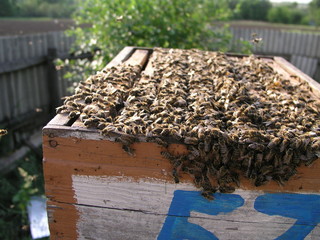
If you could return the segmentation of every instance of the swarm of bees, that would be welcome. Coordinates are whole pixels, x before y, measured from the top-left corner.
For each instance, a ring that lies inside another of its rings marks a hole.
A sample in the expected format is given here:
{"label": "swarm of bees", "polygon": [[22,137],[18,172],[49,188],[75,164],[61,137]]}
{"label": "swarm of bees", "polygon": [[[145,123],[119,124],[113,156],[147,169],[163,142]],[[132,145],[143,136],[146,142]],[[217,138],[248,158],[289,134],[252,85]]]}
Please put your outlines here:
{"label": "swarm of bees", "polygon": [[[104,136],[113,138],[122,144],[124,151],[133,156],[135,151],[130,147],[132,143],[140,140],[154,142],[162,146],[161,154],[171,162],[173,179],[177,184],[182,173],[188,173],[193,177],[194,185],[202,189],[203,197],[211,199],[214,192],[233,192],[239,183],[239,175],[252,179],[254,185],[259,186],[273,180],[282,185],[296,173],[296,168],[302,164],[309,165],[320,156],[320,100],[313,95],[308,84],[302,81],[294,83],[278,73],[266,62],[254,56],[240,58],[229,57],[222,53],[196,50],[162,49],[157,47],[150,58],[153,69],[153,73],[148,75],[137,66],[129,66],[124,63],[112,68],[103,70],[80,84],[74,95],[66,98],[63,106],[58,108],[56,112],[68,112],[70,118],[80,118],[87,127],[98,128]],[[187,146],[188,154],[174,155],[167,150],[170,143],[181,143]]]}

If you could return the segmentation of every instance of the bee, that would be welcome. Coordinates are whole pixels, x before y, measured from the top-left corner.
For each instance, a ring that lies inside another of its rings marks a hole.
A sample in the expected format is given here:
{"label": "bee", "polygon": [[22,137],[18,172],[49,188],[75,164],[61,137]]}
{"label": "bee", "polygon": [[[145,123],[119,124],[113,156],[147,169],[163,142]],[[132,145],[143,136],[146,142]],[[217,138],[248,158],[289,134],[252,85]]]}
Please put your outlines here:
{"label": "bee", "polygon": [[81,113],[80,116],[80,120],[83,122],[90,117],[86,114],[85,113]]}
{"label": "bee", "polygon": [[156,137],[153,141],[157,143],[157,144],[166,148],[168,148],[169,144],[161,139],[161,138]]}
{"label": "bee", "polygon": [[173,161],[175,158],[176,157],[172,155],[172,154],[167,151],[163,151],[162,150],[161,155],[171,161]]}
{"label": "bee", "polygon": [[277,147],[281,142],[282,141],[281,138],[277,137],[275,138],[273,138],[269,143],[267,146],[269,149],[273,149]]}
{"label": "bee", "polygon": [[311,146],[311,149],[315,150],[319,150],[320,148],[320,140],[317,140],[313,142]]}
{"label": "bee", "polygon": [[293,156],[293,152],[294,153],[292,148],[288,148],[290,149],[287,149],[283,158],[283,163],[287,165],[289,165],[291,162]]}
{"label": "bee", "polygon": [[211,148],[211,139],[208,137],[206,137],[204,141],[204,150],[206,153],[210,152]]}
{"label": "bee", "polygon": [[67,112],[69,108],[67,106],[63,105],[61,106],[56,108],[56,112],[57,114]]}
{"label": "bee", "polygon": [[260,151],[258,152],[263,152],[265,150],[265,146],[262,144],[256,143],[252,143],[248,145],[248,149],[249,148],[253,150]]}
{"label": "bee", "polygon": [[266,177],[267,176],[261,175],[260,175],[255,179],[254,183],[256,187],[262,186],[263,185],[267,183],[268,181]]}
{"label": "bee", "polygon": [[80,116],[80,112],[78,111],[71,111],[68,116],[70,119],[78,118]]}
{"label": "bee", "polygon": [[116,141],[120,142],[124,145],[128,145],[129,146],[135,142],[137,141],[136,137],[135,137],[132,135],[122,135],[118,137],[117,136]]}
{"label": "bee", "polygon": [[197,138],[193,137],[185,137],[184,139],[184,143],[190,145],[197,145],[198,143],[199,142]]}
{"label": "bee", "polygon": [[201,157],[199,156],[201,155],[199,150],[193,146],[192,146],[190,150],[189,155],[190,159],[193,159]]}
{"label": "bee", "polygon": [[284,138],[280,145],[280,151],[281,153],[285,151],[286,149],[290,144],[290,140],[286,138]]}
{"label": "bee", "polygon": [[277,182],[279,186],[284,186],[285,182],[284,184],[284,181],[280,175],[273,175],[272,179]]}
{"label": "bee", "polygon": [[8,131],[4,129],[0,129],[0,136],[3,136],[8,134]]}
{"label": "bee", "polygon": [[222,193],[233,193],[235,190],[236,189],[232,186],[228,185],[220,185],[219,187],[219,191]]}
{"label": "bee", "polygon": [[92,102],[92,96],[86,96],[85,99],[85,104],[91,104]]}
{"label": "bee", "polygon": [[122,149],[127,153],[129,154],[127,155],[134,156],[135,156],[134,149],[127,145],[122,145]]}
{"label": "bee", "polygon": [[172,175],[174,179],[174,181],[176,184],[179,183],[179,177],[178,172],[176,168],[173,168],[172,173]]}
{"label": "bee", "polygon": [[210,201],[214,200],[214,197],[212,192],[211,191],[203,190],[201,193],[202,196]]}

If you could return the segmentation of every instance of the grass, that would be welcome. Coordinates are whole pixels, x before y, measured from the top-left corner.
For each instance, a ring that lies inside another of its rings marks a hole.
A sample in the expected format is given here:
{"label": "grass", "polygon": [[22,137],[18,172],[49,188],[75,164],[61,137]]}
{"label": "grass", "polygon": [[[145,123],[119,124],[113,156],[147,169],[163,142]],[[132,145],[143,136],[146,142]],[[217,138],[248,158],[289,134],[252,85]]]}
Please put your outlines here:
{"label": "grass", "polygon": [[[14,239],[31,240],[30,228],[26,208],[31,196],[36,195],[44,195],[44,182],[42,170],[42,159],[37,158],[35,154],[30,151],[26,156],[18,161],[17,167],[13,170],[0,177],[0,239],[5,240]],[[48,239],[47,237],[42,239]]]}

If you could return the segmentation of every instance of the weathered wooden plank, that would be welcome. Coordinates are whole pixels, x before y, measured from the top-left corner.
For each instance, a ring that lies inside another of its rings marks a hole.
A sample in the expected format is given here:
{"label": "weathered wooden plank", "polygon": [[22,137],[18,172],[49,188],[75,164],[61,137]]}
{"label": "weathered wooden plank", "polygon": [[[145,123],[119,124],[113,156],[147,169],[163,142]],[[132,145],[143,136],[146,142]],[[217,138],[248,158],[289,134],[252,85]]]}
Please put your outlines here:
{"label": "weathered wooden plank", "polygon": [[106,68],[110,68],[111,67],[119,64],[125,60],[131,53],[132,51],[133,53],[134,47],[126,47],[122,49],[117,56],[110,61],[107,65]]}
{"label": "weathered wooden plank", "polygon": [[57,240],[63,239],[66,240],[72,240],[77,239],[77,235],[76,224],[78,218],[78,214],[74,205],[70,204],[53,202],[51,201],[47,201],[47,209],[49,221],[50,235],[50,239]]}
{"label": "weathered wooden plank", "polygon": [[148,56],[148,51],[146,50],[142,50],[136,49],[138,50],[135,50],[131,57],[127,60],[125,62],[126,64],[131,65],[138,65],[142,66],[147,62]]}
{"label": "weathered wooden plank", "polygon": [[[320,203],[320,195],[311,194],[265,194],[261,192],[237,190],[234,194],[215,194],[215,200],[209,201],[201,196],[199,191],[189,184],[174,184],[159,182],[152,180],[134,182],[127,178],[110,178],[83,176],[73,176],[73,184],[75,191],[76,204],[70,204],[51,202],[54,207],[49,209],[54,216],[68,214],[76,224],[76,228],[70,225],[70,218],[67,223],[75,233],[69,230],[66,234],[77,236],[77,239],[133,239],[175,239],[188,239],[196,233],[196,239],[274,239],[280,236],[300,236],[305,235],[305,239],[317,239],[320,235],[319,218],[319,209],[314,207]],[[53,222],[50,227],[56,230],[64,228],[65,220],[62,216],[60,222]],[[300,199],[304,198],[308,204],[301,206]],[[101,201],[91,201],[93,196],[99,197]],[[84,192],[79,191],[82,187]],[[85,189],[90,191],[85,193]]]}
{"label": "weathered wooden plank", "polygon": [[[84,175],[119,176],[123,175],[139,178],[139,176],[150,177],[156,177],[168,181],[172,181],[171,173],[172,169],[172,165],[159,153],[163,150],[159,145],[152,143],[136,143],[132,146],[135,151],[135,156],[131,156],[122,150],[121,144],[115,142],[111,142],[102,137],[99,133],[92,133],[84,131],[80,129],[72,129],[73,135],[67,138],[56,137],[60,135],[59,131],[52,131],[47,127],[44,132],[43,142],[44,150],[45,162],[44,166],[46,174],[46,182],[50,187],[46,190],[54,191],[58,200],[60,201],[66,198],[66,192],[72,193],[71,181],[70,176],[77,174]],[[254,187],[252,183],[248,180],[241,178],[241,188],[246,189],[274,191],[301,191],[318,192],[320,188],[320,181],[318,178],[318,172],[320,168],[320,162],[316,161],[312,167],[302,167],[298,169],[298,174],[283,186],[279,186],[276,182],[272,182],[260,187]],[[171,144],[169,150],[175,154],[185,152],[185,145],[177,144]],[[192,181],[188,175],[181,176],[181,181]],[[85,140],[89,135],[94,135],[97,140]],[[59,179],[59,184],[57,184],[55,179]],[[66,133],[67,129],[61,131]]]}
{"label": "weathered wooden plank", "polygon": [[48,126],[52,125],[65,126],[69,120],[68,115],[67,113],[61,113],[63,114],[58,114],[46,125]]}
{"label": "weathered wooden plank", "polygon": [[277,64],[278,64],[285,70],[290,74],[294,75],[302,79],[302,80],[307,82],[313,90],[313,93],[320,97],[320,84],[301,71],[290,63],[288,62],[284,59],[280,57],[275,57],[274,59]]}

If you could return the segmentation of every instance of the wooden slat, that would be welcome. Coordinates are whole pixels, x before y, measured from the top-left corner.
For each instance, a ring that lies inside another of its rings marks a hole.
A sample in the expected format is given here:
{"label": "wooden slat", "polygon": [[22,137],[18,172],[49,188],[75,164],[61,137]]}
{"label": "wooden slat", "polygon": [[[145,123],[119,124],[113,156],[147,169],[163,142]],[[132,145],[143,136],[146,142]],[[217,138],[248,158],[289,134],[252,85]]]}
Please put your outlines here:
{"label": "wooden slat", "polygon": [[283,69],[287,71],[289,74],[294,75],[302,79],[302,80],[307,82],[313,90],[313,93],[320,97],[320,84],[301,71],[291,64],[284,59],[280,57],[275,57],[274,59],[276,63],[280,65]]}
{"label": "wooden slat", "polygon": [[68,115],[67,113],[62,113],[64,114],[58,114],[47,124],[48,126],[51,125],[65,126],[69,120]]}
{"label": "wooden slat", "polygon": [[106,68],[112,68],[110,67],[115,66],[123,62],[134,49],[134,47],[126,47],[122,49],[117,56],[110,61],[107,65]]}
{"label": "wooden slat", "polygon": [[146,50],[142,50],[136,49],[138,50],[135,50],[131,57],[127,60],[125,62],[126,64],[131,65],[138,65],[142,67],[146,62],[148,58],[148,51]]}
{"label": "wooden slat", "polygon": [[[131,156],[122,150],[121,144],[107,140],[97,133],[86,132],[80,129],[69,129],[69,133],[73,132],[73,135],[61,137],[58,131],[47,127],[43,139],[43,148],[45,159],[45,166],[47,189],[55,192],[57,200],[62,201],[67,197],[65,192],[73,193],[70,176],[77,174],[83,175],[120,176],[124,175],[133,177],[139,179],[140,176],[149,177],[155,177],[160,180],[172,181],[171,172],[172,165],[160,154],[162,148],[156,144],[152,143],[134,143],[132,147],[135,149],[135,157]],[[316,161],[312,167],[302,167],[298,169],[298,174],[283,186],[279,186],[276,182],[272,182],[260,187],[254,187],[252,183],[244,178],[241,178],[241,188],[245,189],[274,191],[291,192],[318,192],[320,188],[320,179],[318,179],[318,172],[320,168],[320,162]],[[170,151],[176,154],[186,152],[185,145],[179,144],[171,144]],[[191,181],[189,175],[183,175],[182,181]],[[92,140],[85,139],[92,133],[96,140],[91,137]],[[57,142],[55,146],[49,144],[53,141]],[[55,183],[55,179],[59,179],[59,184]],[[67,129],[60,132],[68,132]],[[162,173],[164,170],[167,174]],[[61,171],[57,171],[60,167]]]}
{"label": "wooden slat", "polygon": [[[320,227],[315,226],[309,219],[315,219],[309,216],[317,215],[318,209],[314,208],[304,214],[299,213],[301,204],[298,200],[297,195],[277,195],[279,200],[279,214],[273,215],[264,214],[255,204],[262,201],[264,206],[275,205],[272,199],[260,192],[239,190],[232,194],[216,194],[216,200],[211,201],[205,200],[191,184],[182,184],[178,185],[151,180],[136,182],[129,178],[95,177],[74,175],[72,178],[76,201],[74,204],[49,201],[50,229],[53,236],[62,236],[66,239],[116,239],[190,239],[186,237],[174,237],[174,233],[167,228],[176,229],[176,234],[197,234],[198,239],[210,239],[207,234],[212,233],[219,239],[274,239],[287,232],[295,223],[298,228],[294,235],[298,237],[300,232],[306,227],[311,228],[304,239],[316,239],[320,237]],[[303,222],[296,223],[297,219],[281,216],[283,213],[295,215]],[[177,203],[173,196],[178,189],[180,196],[186,195]],[[204,230],[192,229],[194,225],[201,226]],[[297,208],[297,213],[291,211],[292,208]],[[289,200],[290,206],[285,204]],[[169,219],[172,223],[165,223]],[[277,212],[274,207],[273,211]]]}

